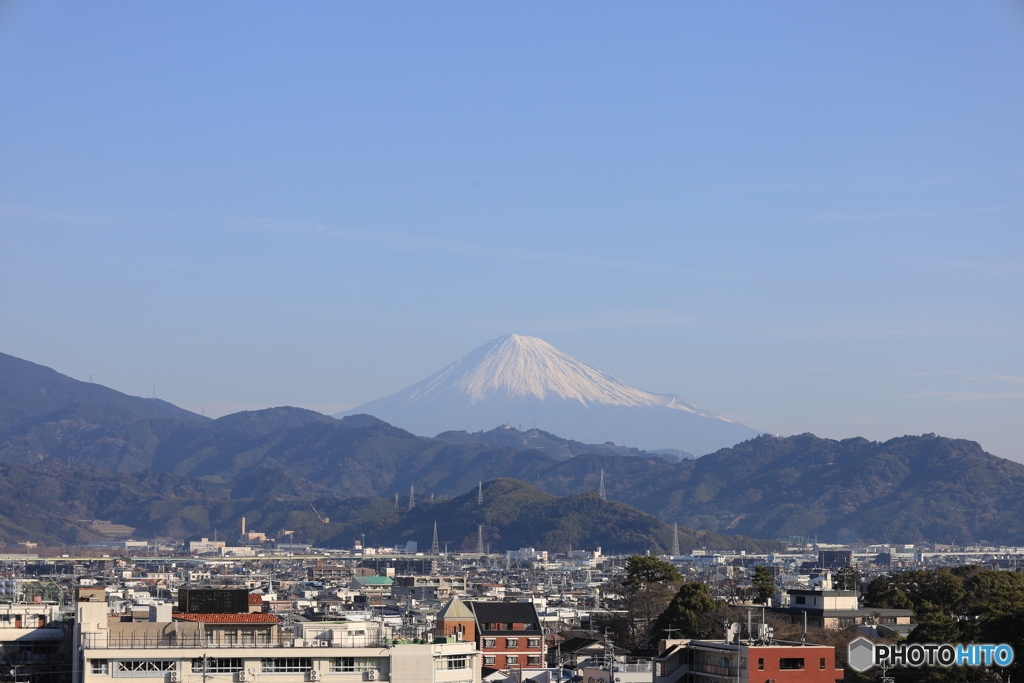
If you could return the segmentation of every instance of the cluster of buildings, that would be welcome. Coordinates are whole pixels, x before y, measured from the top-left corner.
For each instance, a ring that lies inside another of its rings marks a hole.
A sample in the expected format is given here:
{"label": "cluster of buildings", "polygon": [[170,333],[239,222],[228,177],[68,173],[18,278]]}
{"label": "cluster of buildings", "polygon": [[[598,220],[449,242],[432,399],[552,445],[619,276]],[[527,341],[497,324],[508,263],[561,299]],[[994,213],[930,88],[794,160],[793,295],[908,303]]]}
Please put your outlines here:
{"label": "cluster of buildings", "polygon": [[[770,555],[704,550],[666,558],[690,581],[706,582],[715,596],[744,609],[753,597],[752,575],[758,566],[769,567],[779,591],[767,606],[746,612],[752,623],[724,625],[717,639],[663,639],[647,651],[623,646],[620,637],[605,630],[610,618],[626,614],[618,587],[625,571],[626,556],[609,557],[596,550],[555,554],[526,548],[500,555],[429,555],[389,550],[323,551],[301,555],[287,549],[235,556],[220,553],[219,546],[197,546],[210,551],[204,555],[154,556],[38,557],[22,554],[0,555],[0,668],[16,683],[105,683],[111,678],[155,678],[167,683],[343,683],[366,680],[445,683],[574,681],[578,683],[690,683],[725,680],[830,683],[844,678],[832,646],[812,644],[817,629],[849,629],[874,638],[901,638],[915,628],[910,610],[864,608],[858,590],[840,589],[833,578],[846,567],[858,567],[864,581],[881,572],[972,563],[1014,572],[1024,555],[1018,549],[885,546],[867,548],[801,547]],[[800,640],[778,640],[769,624],[798,626],[808,635]]]}

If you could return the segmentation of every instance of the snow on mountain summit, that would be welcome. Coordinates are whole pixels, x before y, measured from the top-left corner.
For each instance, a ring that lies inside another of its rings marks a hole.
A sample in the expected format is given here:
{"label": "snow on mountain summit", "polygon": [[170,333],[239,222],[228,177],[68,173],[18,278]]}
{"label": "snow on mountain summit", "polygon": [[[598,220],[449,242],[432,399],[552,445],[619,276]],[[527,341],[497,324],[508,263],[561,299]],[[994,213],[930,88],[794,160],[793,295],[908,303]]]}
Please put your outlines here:
{"label": "snow on mountain summit", "polygon": [[595,403],[629,406],[665,406],[721,419],[725,418],[705,412],[675,396],[657,395],[634,387],[605,372],[592,368],[536,337],[510,334],[494,339],[423,382],[427,385],[414,395],[421,398],[448,385],[462,389],[474,404],[498,393],[508,396],[533,396],[540,399],[557,398],[578,401],[584,405]]}
{"label": "snow on mountain summit", "polygon": [[755,431],[700,408],[674,395],[655,394],[636,388],[603,371],[591,367],[535,337],[511,334],[493,339],[429,377],[394,394],[363,405],[338,416],[366,413],[418,434],[432,435],[451,430],[487,430],[504,423],[523,424],[535,423],[560,436],[589,443],[613,442],[643,448],[677,448],[701,454],[755,436]]}

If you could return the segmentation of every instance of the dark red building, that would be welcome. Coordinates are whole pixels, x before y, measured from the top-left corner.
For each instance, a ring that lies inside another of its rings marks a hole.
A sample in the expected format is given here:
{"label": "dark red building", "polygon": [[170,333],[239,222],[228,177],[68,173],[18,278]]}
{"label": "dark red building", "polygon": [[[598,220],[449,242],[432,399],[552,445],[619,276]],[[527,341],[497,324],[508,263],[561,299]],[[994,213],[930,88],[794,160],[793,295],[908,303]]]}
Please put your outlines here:
{"label": "dark red building", "polygon": [[465,601],[454,598],[437,614],[437,635],[449,636],[454,635],[463,640],[475,641],[483,656],[483,666],[499,669],[538,668],[545,666],[545,645],[539,617],[533,604],[528,602],[499,602]]}

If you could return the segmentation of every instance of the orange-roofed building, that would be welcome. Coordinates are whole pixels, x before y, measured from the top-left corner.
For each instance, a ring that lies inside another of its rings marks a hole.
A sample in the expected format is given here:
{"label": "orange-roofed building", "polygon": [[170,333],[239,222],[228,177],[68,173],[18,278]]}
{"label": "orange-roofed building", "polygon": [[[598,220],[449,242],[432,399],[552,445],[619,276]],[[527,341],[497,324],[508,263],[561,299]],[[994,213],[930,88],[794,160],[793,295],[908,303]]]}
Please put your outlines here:
{"label": "orange-roofed building", "polygon": [[281,643],[280,618],[274,615],[260,612],[260,613],[200,614],[174,613],[173,620],[179,622],[202,623],[206,642],[211,645],[267,645]]}

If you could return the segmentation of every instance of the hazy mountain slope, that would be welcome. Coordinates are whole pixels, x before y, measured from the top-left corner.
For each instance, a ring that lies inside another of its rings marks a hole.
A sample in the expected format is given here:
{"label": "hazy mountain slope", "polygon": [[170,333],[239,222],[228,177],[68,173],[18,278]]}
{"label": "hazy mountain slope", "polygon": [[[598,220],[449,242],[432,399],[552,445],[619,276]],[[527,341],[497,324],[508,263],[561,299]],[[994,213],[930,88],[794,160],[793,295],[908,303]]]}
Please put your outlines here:
{"label": "hazy mountain slope", "polygon": [[131,396],[100,385],[76,380],[43,366],[5,354],[0,353],[0,429],[26,418],[43,415],[76,404],[92,404],[118,408],[141,418],[169,418],[201,422],[207,419],[162,400]]}
{"label": "hazy mountain slope", "polygon": [[540,421],[542,428],[568,439],[591,443],[613,442],[643,449],[678,448],[695,453],[706,453],[754,436],[757,432],[700,408],[674,395],[658,395],[633,387],[608,374],[588,366],[536,338],[512,334],[491,341],[424,380],[387,397],[373,401],[341,415],[367,413],[418,434],[432,435],[447,431],[491,429],[495,424],[530,425]]}

